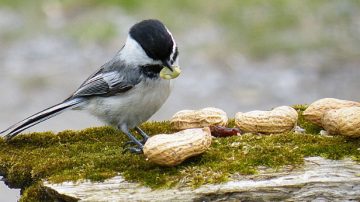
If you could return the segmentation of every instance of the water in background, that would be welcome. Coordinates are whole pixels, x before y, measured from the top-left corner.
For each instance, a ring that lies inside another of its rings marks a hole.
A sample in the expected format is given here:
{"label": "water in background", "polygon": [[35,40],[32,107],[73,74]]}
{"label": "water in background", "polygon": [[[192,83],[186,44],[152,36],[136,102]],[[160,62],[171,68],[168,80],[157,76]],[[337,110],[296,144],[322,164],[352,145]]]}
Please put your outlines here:
{"label": "water in background", "polygon": [[[173,33],[180,50],[180,64],[182,68],[182,75],[176,79],[174,90],[167,102],[151,120],[160,120],[169,119],[175,112],[184,109],[196,109],[210,106],[222,108],[232,118],[237,111],[267,110],[277,106],[310,103],[318,98],[331,97],[360,101],[360,5],[355,1],[337,1],[316,4],[311,1],[296,1],[253,3],[253,1],[225,1],[196,1],[190,4],[185,1],[164,1],[162,5],[149,1],[137,1],[122,6],[72,2],[34,0],[31,5],[23,3],[0,6],[0,84],[1,88],[0,111],[0,130],[40,110],[62,101],[69,95],[92,73],[115,54],[122,47],[127,31],[132,24],[144,18],[158,18],[164,21]],[[103,124],[84,112],[70,111],[27,130],[32,131],[79,129]],[[6,200],[1,197],[9,195],[8,201],[16,200],[17,196],[13,196],[13,191],[6,191],[0,183],[0,200]]]}

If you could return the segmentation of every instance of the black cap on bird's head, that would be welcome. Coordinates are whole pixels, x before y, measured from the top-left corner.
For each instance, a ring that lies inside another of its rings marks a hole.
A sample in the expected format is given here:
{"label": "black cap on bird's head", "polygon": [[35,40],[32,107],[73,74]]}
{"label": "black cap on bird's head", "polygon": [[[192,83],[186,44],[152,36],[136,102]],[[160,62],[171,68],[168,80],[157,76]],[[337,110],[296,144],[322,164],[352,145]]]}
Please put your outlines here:
{"label": "black cap on bird's head", "polygon": [[175,42],[171,34],[168,30],[163,23],[158,20],[149,19],[151,20],[145,20],[138,23],[132,26],[129,33],[132,38],[138,42],[147,55],[154,60],[158,60],[162,62],[164,66],[168,66],[170,68],[172,63],[176,60],[177,54],[177,50]]}

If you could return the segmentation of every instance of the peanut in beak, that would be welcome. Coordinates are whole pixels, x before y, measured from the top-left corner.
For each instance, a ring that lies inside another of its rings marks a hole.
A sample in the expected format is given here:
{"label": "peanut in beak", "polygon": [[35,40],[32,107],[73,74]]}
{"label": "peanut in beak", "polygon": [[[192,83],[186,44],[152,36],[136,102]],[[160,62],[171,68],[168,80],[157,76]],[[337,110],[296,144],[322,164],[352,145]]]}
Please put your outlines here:
{"label": "peanut in beak", "polygon": [[176,78],[180,75],[181,71],[180,67],[176,66],[172,66],[173,70],[172,72],[168,67],[164,67],[160,72],[160,77],[164,79],[168,80]]}

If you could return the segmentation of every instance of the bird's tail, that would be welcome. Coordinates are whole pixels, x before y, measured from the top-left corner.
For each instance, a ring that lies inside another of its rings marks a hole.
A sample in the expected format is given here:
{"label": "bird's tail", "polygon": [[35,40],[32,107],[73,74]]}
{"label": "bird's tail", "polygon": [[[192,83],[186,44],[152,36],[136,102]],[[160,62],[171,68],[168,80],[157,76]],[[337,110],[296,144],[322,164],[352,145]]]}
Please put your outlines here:
{"label": "bird's tail", "polygon": [[63,102],[48,108],[29,117],[11,126],[7,129],[1,132],[0,133],[1,134],[6,134],[4,137],[5,140],[9,140],[24,130],[44,121],[57,115],[68,109],[71,109],[76,107],[80,105],[83,101],[83,99],[79,98],[74,98],[76,99],[67,100]]}

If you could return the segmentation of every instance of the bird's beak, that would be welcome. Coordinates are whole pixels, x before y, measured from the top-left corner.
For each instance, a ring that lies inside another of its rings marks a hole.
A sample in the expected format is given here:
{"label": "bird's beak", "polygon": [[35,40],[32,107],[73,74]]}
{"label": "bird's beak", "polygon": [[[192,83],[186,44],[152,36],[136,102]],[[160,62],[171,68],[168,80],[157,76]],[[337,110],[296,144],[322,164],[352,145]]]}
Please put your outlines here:
{"label": "bird's beak", "polygon": [[169,60],[163,60],[162,62],[164,66],[170,69],[171,71],[172,73],[173,71],[173,67],[171,65]]}
{"label": "bird's beak", "polygon": [[173,79],[179,76],[181,72],[181,69],[177,66],[172,66],[168,60],[163,60],[162,63],[164,67],[160,72],[160,77],[167,80]]}

